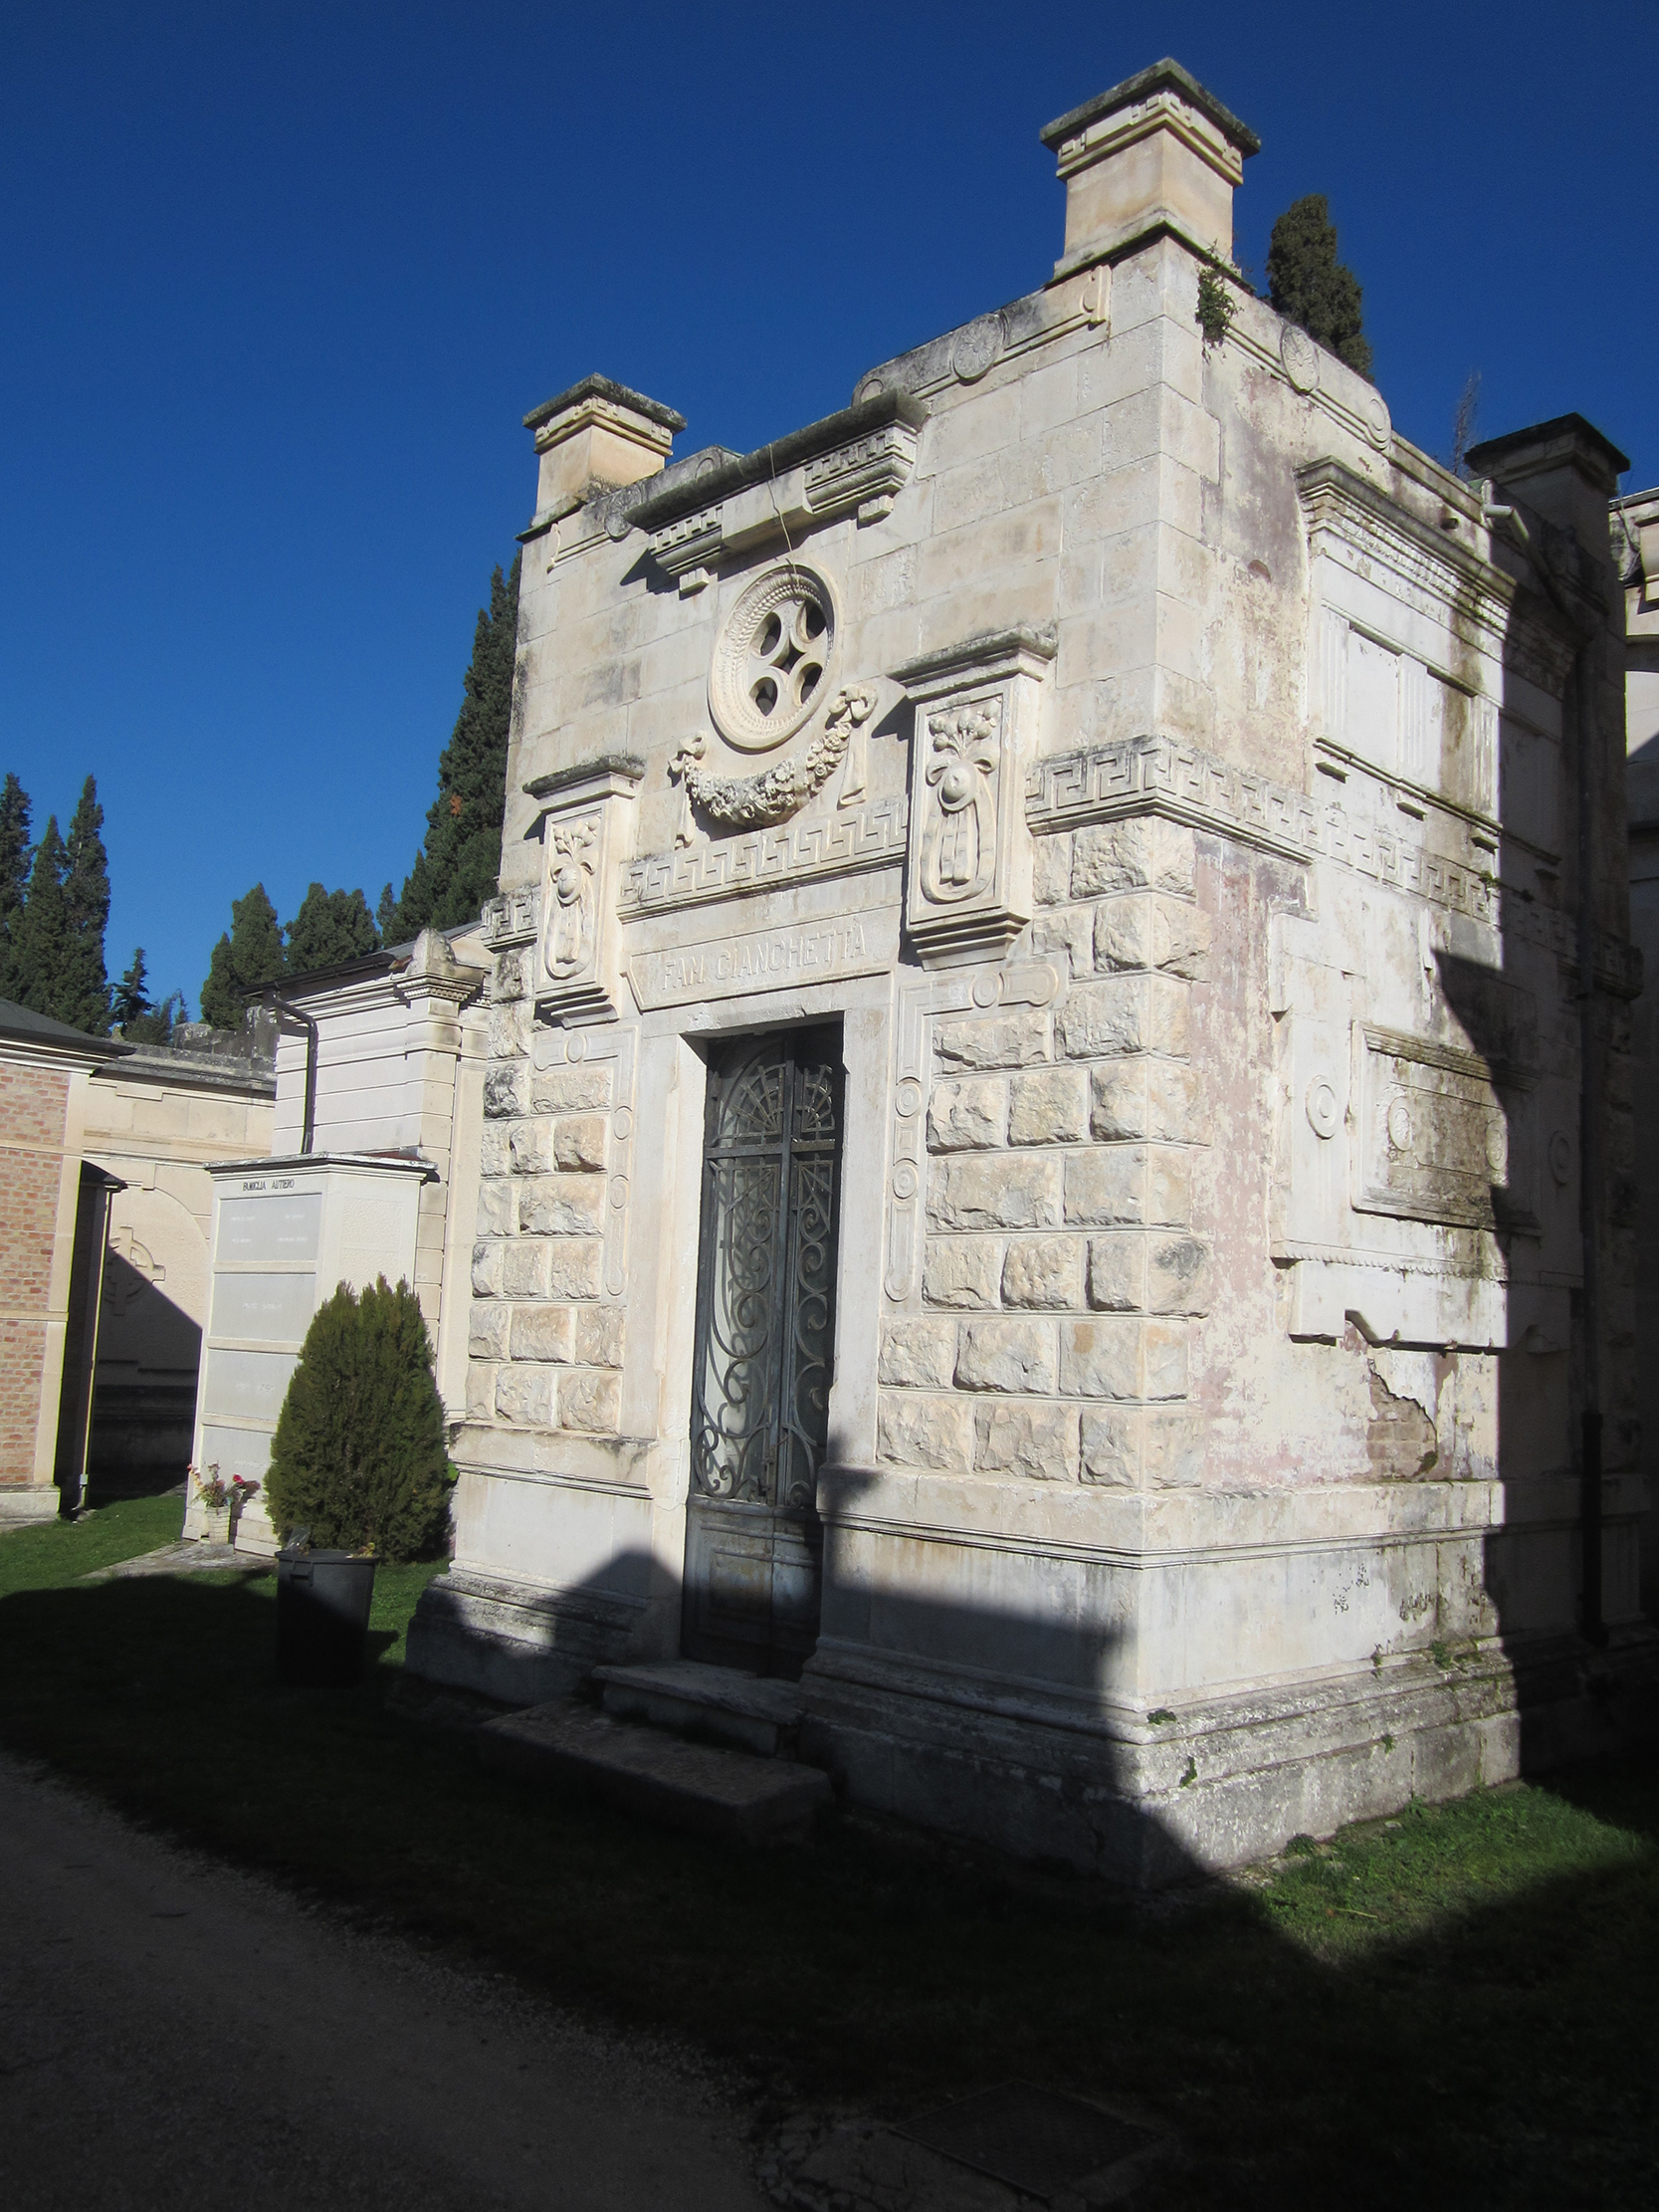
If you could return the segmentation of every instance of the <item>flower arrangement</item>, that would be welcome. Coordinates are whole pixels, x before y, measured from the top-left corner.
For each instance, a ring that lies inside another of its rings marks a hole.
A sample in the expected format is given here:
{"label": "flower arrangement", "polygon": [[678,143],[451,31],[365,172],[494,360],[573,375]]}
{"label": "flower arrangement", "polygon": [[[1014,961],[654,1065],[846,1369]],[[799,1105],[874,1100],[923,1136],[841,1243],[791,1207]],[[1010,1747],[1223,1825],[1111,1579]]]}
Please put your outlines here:
{"label": "flower arrangement", "polygon": [[201,1468],[192,1463],[188,1470],[188,1478],[193,1481],[205,1507],[210,1511],[217,1511],[229,1506],[238,1514],[248,1498],[260,1489],[259,1483],[236,1474],[227,1480],[222,1476],[217,1461]]}

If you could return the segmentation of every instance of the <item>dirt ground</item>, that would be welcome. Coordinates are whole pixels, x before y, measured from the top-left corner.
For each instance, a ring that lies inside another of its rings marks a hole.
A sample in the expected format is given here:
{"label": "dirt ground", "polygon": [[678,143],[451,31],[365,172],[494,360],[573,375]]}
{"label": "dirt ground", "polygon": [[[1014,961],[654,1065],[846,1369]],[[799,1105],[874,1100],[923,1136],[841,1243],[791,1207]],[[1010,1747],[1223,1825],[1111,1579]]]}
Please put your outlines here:
{"label": "dirt ground", "polygon": [[604,2039],[491,1976],[461,1972],[402,1937],[365,1933],[256,1878],[186,1855],[13,1760],[0,1757],[0,2201],[19,2212],[235,2206],[248,2212],[300,2206],[537,2212],[760,2212],[734,2109],[677,2053]]}

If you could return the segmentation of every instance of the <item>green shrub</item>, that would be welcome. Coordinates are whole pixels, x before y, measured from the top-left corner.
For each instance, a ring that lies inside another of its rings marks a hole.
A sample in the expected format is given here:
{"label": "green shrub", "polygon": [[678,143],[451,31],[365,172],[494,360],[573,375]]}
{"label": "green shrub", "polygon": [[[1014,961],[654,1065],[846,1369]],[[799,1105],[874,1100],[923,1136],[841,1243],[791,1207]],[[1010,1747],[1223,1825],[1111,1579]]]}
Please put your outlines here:
{"label": "green shrub", "polygon": [[450,1472],[445,1445],[445,1417],[433,1375],[431,1344],[417,1300],[404,1280],[392,1289],[382,1277],[359,1296],[342,1284],[312,1317],[273,1438],[267,1497],[272,1520],[285,1537],[296,1527],[309,1526],[315,1545],[373,1552],[390,1562],[410,1559],[435,1540],[445,1515]]}

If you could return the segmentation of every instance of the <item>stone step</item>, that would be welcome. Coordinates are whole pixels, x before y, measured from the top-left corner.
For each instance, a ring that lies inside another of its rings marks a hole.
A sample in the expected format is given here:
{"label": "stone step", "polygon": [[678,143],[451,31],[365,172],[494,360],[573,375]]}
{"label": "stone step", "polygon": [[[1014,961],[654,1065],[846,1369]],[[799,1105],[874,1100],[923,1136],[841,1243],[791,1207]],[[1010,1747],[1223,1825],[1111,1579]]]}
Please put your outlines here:
{"label": "stone step", "polygon": [[527,1778],[573,1786],[607,1802],[701,1835],[753,1843],[804,1834],[833,1800],[829,1778],[817,1769],[697,1742],[595,1711],[585,1703],[563,1698],[487,1722],[479,1731],[480,1753],[488,1765]]}
{"label": "stone step", "polygon": [[701,1662],[678,1660],[633,1664],[602,1664],[593,1669],[593,1678],[603,1685],[603,1709],[618,1717],[642,1719],[660,1728],[715,1738],[762,1756],[793,1756],[804,1705],[796,1683]]}

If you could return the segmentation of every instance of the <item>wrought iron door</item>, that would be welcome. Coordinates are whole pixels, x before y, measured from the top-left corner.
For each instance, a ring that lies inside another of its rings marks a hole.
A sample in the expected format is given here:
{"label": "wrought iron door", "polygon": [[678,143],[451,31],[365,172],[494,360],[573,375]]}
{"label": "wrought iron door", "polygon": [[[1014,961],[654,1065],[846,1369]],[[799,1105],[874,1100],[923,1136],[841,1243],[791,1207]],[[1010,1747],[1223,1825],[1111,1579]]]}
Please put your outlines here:
{"label": "wrought iron door", "polygon": [[739,1039],[711,1056],[705,1142],[683,1638],[686,1656],[776,1674],[797,1674],[817,1636],[822,1543],[815,1507],[817,1473],[825,1452],[833,1345],[836,1242],[843,1087],[838,1030],[818,1029]]}

